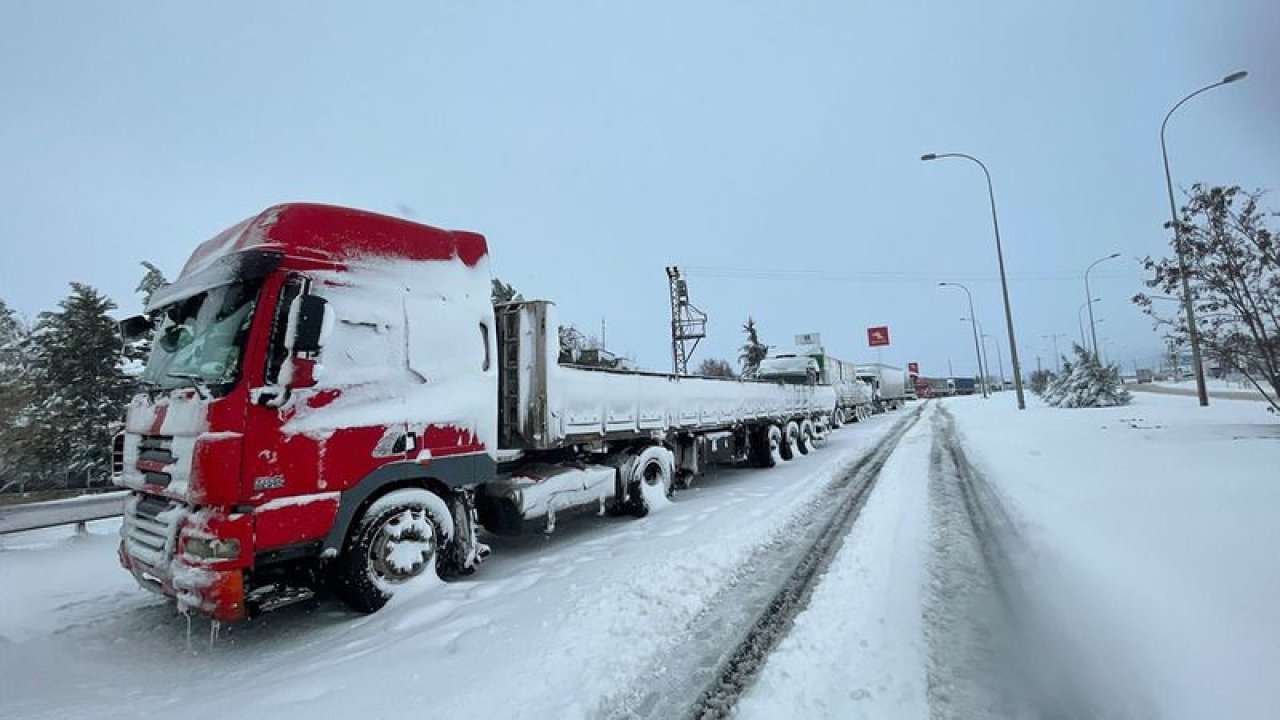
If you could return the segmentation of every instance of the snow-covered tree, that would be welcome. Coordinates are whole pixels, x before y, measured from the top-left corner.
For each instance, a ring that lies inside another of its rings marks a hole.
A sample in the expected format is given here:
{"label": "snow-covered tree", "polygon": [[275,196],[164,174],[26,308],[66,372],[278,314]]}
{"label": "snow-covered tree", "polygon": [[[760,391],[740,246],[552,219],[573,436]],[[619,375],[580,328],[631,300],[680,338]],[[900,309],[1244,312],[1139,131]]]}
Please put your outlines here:
{"label": "snow-covered tree", "polygon": [[1074,345],[1075,362],[1064,360],[1060,373],[1049,382],[1042,396],[1050,406],[1070,408],[1126,406],[1130,401],[1130,394],[1123,386],[1118,367],[1111,365],[1102,365],[1095,354],[1078,345]]}
{"label": "snow-covered tree", "polygon": [[[156,265],[146,261],[140,262],[146,271],[135,290],[141,297],[143,307],[147,306],[155,292],[168,282],[163,273]],[[152,338],[149,334],[128,344],[124,351],[128,360],[132,360],[133,373],[141,372],[142,363],[149,357]],[[162,312],[157,311],[150,314],[153,325],[157,327],[161,324]]]}
{"label": "snow-covered tree", "polygon": [[767,345],[761,343],[753,317],[749,317],[743,327],[743,331],[747,338],[740,349],[739,360],[742,366],[742,376],[749,377],[754,375],[758,369],[760,364],[767,355]]}
{"label": "snow-covered tree", "polygon": [[512,301],[518,301],[523,299],[521,295],[512,285],[505,283],[498,278],[492,278],[491,299],[495,305],[500,303]]}
{"label": "snow-covered tree", "polygon": [[121,370],[122,350],[116,322],[109,314],[116,304],[87,284],[71,283],[72,293],[59,303],[59,311],[42,313],[31,336],[31,400],[28,409],[31,434],[24,450],[24,461],[35,465],[50,478],[62,473],[86,480],[101,480],[110,473],[111,440],[121,421],[131,385]]}
{"label": "snow-covered tree", "polygon": [[0,490],[21,486],[25,480],[22,458],[27,428],[25,413],[31,397],[29,332],[21,317],[1,299],[0,302]]}
{"label": "snow-covered tree", "polygon": [[[1261,192],[1248,193],[1237,187],[1207,187],[1194,185],[1187,204],[1182,208],[1179,229],[1182,259],[1175,245],[1173,258],[1146,258],[1144,266],[1153,275],[1145,284],[1168,296],[1182,297],[1182,279],[1185,273],[1190,286],[1205,359],[1242,373],[1259,391],[1269,388],[1273,395],[1270,401],[1273,410],[1280,411],[1280,360],[1280,234],[1266,225],[1270,214],[1260,209]],[[1183,315],[1163,306],[1158,309],[1146,295],[1140,294],[1133,298],[1158,324],[1167,326],[1178,343],[1187,339]]]}
{"label": "snow-covered tree", "polygon": [[1029,389],[1037,395],[1044,396],[1049,384],[1054,378],[1054,374],[1050,371],[1046,369],[1037,369],[1030,374],[1029,379]]}
{"label": "snow-covered tree", "polygon": [[712,358],[706,358],[701,361],[696,369],[695,374],[710,377],[726,377],[730,378],[735,377],[734,370],[728,361]]}

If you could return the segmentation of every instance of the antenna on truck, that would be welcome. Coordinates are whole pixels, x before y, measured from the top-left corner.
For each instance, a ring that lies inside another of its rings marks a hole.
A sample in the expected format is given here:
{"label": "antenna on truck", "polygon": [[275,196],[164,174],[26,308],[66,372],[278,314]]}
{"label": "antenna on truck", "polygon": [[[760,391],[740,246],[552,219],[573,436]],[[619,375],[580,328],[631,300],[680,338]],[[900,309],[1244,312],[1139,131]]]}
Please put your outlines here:
{"label": "antenna on truck", "polygon": [[676,266],[668,266],[666,270],[669,282],[671,309],[671,328],[673,372],[680,375],[687,374],[689,360],[701,339],[705,338],[707,315],[689,303],[687,283]]}

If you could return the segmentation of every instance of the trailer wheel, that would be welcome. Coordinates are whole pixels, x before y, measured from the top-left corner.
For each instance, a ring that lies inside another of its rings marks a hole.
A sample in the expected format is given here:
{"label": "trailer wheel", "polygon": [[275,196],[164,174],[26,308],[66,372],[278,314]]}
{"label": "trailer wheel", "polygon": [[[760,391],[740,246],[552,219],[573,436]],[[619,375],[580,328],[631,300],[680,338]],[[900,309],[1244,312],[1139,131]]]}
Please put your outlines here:
{"label": "trailer wheel", "polygon": [[843,410],[838,408],[832,413],[831,420],[831,427],[835,429],[839,428],[845,424],[845,420]]}
{"label": "trailer wheel", "polygon": [[348,605],[357,611],[371,613],[383,607],[397,591],[413,581],[438,576],[438,567],[442,563],[443,551],[453,534],[452,519],[443,500],[429,491],[418,488],[406,488],[393,491],[379,498],[367,508],[348,539],[337,563],[337,592]]}
{"label": "trailer wheel", "polygon": [[674,481],[674,455],[662,446],[652,446],[645,449],[638,454],[632,466],[632,478],[628,485],[628,508],[633,516],[638,518],[647,516],[651,508],[651,501],[661,496],[669,499],[673,493]]}
{"label": "trailer wheel", "polygon": [[811,421],[807,419],[800,422],[796,443],[796,448],[801,455],[807,455],[814,447],[814,440],[815,434],[813,425]]}
{"label": "trailer wheel", "polygon": [[788,421],[782,430],[782,442],[780,446],[780,455],[783,460],[790,461],[795,457],[800,433],[799,425],[794,421]]}

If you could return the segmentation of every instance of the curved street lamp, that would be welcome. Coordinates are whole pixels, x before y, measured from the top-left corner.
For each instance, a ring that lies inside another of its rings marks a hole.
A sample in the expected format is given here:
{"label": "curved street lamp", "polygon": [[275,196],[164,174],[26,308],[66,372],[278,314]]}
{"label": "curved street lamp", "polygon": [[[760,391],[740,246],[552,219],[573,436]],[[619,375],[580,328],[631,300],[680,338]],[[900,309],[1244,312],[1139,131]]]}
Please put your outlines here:
{"label": "curved street lamp", "polygon": [[981,352],[979,348],[978,334],[976,323],[973,319],[975,317],[971,294],[967,287],[960,283],[942,282],[938,282],[939,287],[956,287],[962,289],[966,294],[969,306],[971,325],[973,332],[974,345],[978,363],[978,371],[980,378],[980,386],[983,398],[987,398],[988,394]]}
{"label": "curved street lamp", "polygon": [[1173,190],[1169,160],[1165,136],[1167,123],[1174,112],[1192,98],[1211,89],[1238,81],[1247,76],[1247,71],[1241,70],[1227,75],[1219,81],[1201,88],[1181,99],[1167,113],[1161,125],[1160,134],[1161,145],[1175,246],[1178,257],[1183,295],[1184,312],[1190,344],[1200,406],[1208,406],[1208,396],[1201,356],[1199,334],[1196,323],[1191,292],[1189,284],[1187,259],[1181,236]]}
{"label": "curved street lamp", "polygon": [[[1093,296],[1089,287],[1089,272],[1097,265],[1108,260],[1119,257],[1121,253],[1114,253],[1100,259],[1089,265],[1084,274],[1085,287],[1087,300]],[[1092,303],[1087,303],[1089,311],[1090,329],[1090,335],[1095,355],[1099,353],[1097,344],[1096,329],[1094,321],[1094,316],[1092,308]]]}
{"label": "curved street lamp", "polygon": [[1011,356],[1018,409],[1022,410],[1026,408],[1020,369],[1017,354],[1017,345],[1012,318],[1001,244],[993,187],[989,171],[983,163],[973,156],[961,153],[929,153],[921,156],[921,161],[930,161],[943,158],[959,158],[968,160],[978,165],[982,170],[987,181],[996,246],[1009,343],[1011,347]]}

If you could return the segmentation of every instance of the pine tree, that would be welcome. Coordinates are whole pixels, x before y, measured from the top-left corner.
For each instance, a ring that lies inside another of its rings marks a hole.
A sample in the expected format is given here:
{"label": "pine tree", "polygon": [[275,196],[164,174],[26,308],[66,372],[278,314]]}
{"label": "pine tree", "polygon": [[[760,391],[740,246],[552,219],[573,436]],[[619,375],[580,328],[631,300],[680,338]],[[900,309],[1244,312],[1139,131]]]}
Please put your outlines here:
{"label": "pine tree", "polygon": [[1118,368],[1113,365],[1102,365],[1095,354],[1078,345],[1074,345],[1075,363],[1064,360],[1060,372],[1048,385],[1043,395],[1047,404],[1056,407],[1072,408],[1124,406],[1128,404],[1131,398],[1129,392],[1123,387]]}
{"label": "pine tree", "polygon": [[[162,271],[155,265],[145,260],[140,263],[147,271],[134,290],[142,296],[142,304],[144,308],[149,304],[155,292],[165,285],[167,281]],[[152,338],[151,333],[143,337],[129,343],[124,350],[127,359],[133,361],[128,369],[129,374],[141,373],[142,365],[150,354]],[[157,310],[149,314],[154,327],[159,327],[163,319],[163,312]]]}
{"label": "pine tree", "polygon": [[26,413],[31,398],[29,333],[25,324],[17,313],[0,300],[0,490],[22,486],[25,481],[23,455],[27,430]]}
{"label": "pine tree", "polygon": [[100,480],[110,474],[111,437],[118,428],[131,385],[121,370],[122,349],[116,323],[108,313],[116,307],[115,303],[88,285],[72,282],[72,294],[59,303],[59,311],[42,313],[32,334],[32,383],[33,401],[30,407],[31,436],[28,441],[24,459],[37,465],[51,479],[61,472],[81,480]]}
{"label": "pine tree", "polygon": [[747,339],[740,349],[739,359],[743,368],[742,373],[743,377],[752,377],[757,371],[761,363],[767,354],[767,346],[760,342],[757,329],[753,318],[749,317],[742,330],[746,334]]}
{"label": "pine tree", "polygon": [[505,283],[498,278],[492,278],[491,297],[492,302],[496,305],[500,303],[514,301],[519,301],[523,299],[521,295],[512,285]]}

